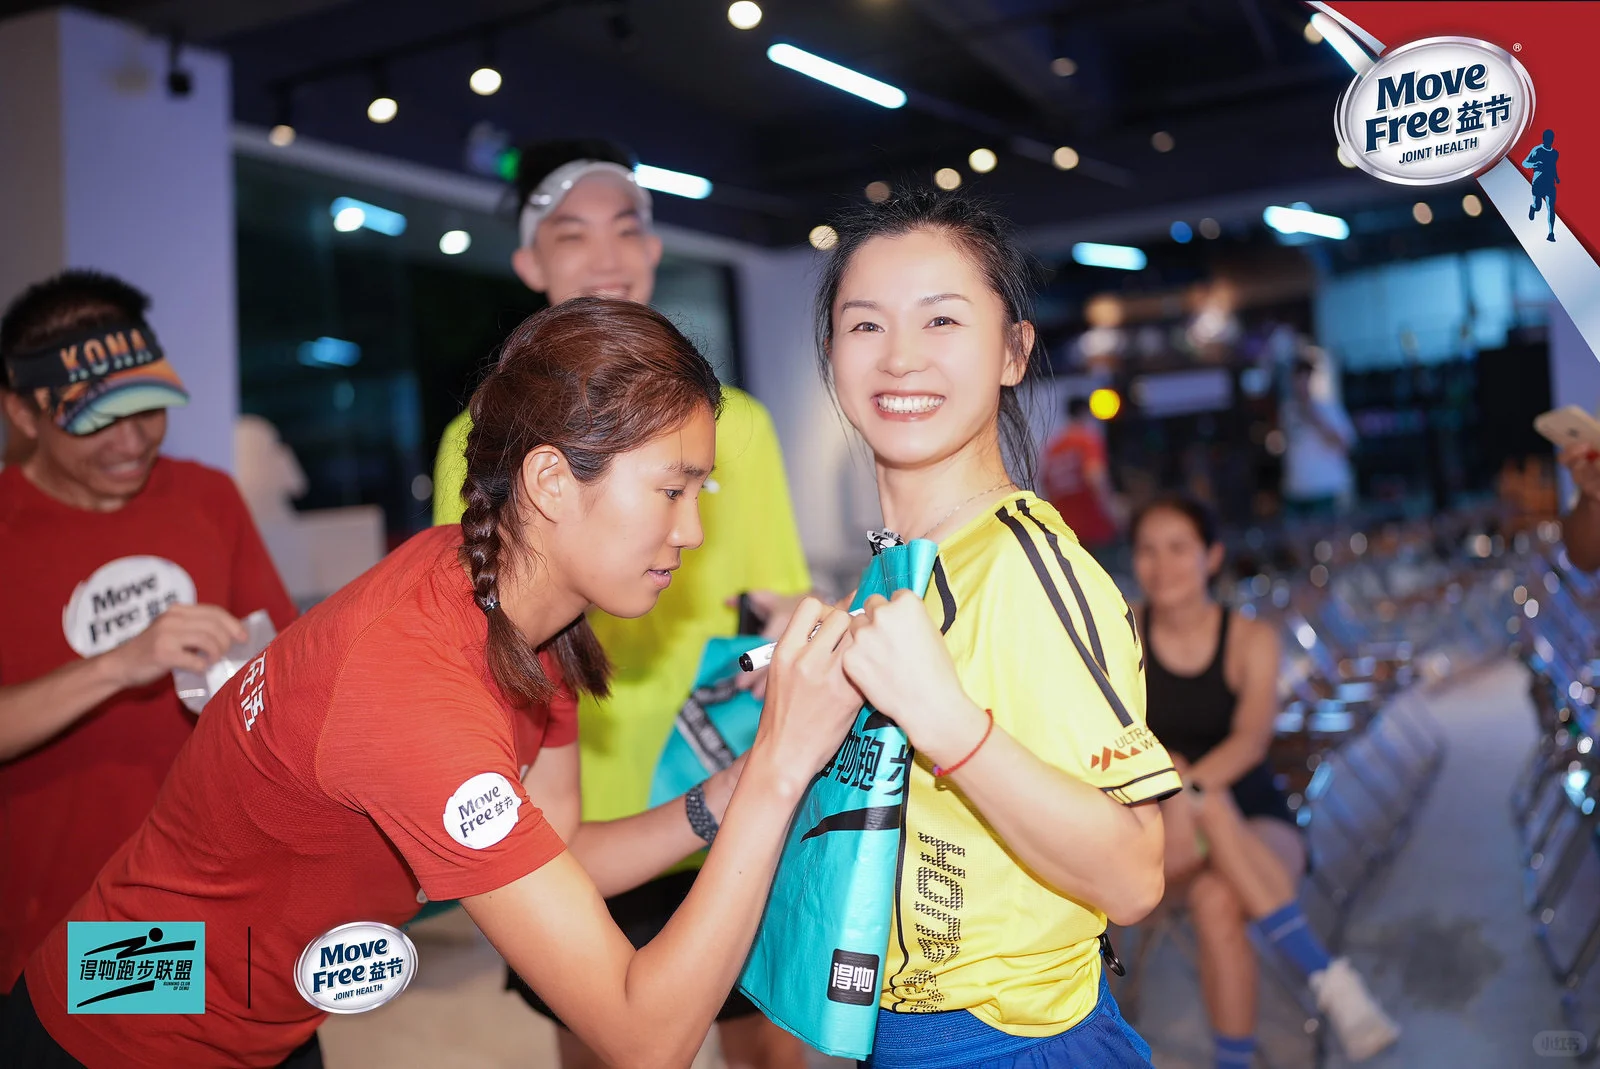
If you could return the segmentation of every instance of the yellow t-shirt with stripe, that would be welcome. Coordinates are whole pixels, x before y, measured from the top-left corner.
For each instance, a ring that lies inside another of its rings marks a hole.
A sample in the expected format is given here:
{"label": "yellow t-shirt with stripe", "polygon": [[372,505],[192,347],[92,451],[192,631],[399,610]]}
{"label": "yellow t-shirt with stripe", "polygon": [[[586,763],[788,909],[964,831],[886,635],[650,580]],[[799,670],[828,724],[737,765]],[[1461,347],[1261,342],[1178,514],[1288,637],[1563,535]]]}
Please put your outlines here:
{"label": "yellow t-shirt with stripe", "polygon": [[[996,723],[1045,762],[1129,805],[1166,798],[1182,786],[1167,754],[1145,726],[1144,662],[1132,614],[1111,578],[1080,545],[1054,508],[1031,493],[1021,491],[944,540],[924,604],[943,632],[964,689],[974,702],[993,711]],[[897,893],[880,1006],[893,1012],[969,1011],[999,1030],[1024,1037],[1057,1035],[1085,1018],[1097,1002],[1101,964],[1098,939],[1107,924],[1102,911],[1058,893],[1020,864],[956,786],[947,782],[936,785],[925,757],[913,767]]]}
{"label": "yellow t-shirt with stripe", "polygon": [[[675,718],[692,687],[707,641],[736,633],[737,609],[725,603],[745,591],[768,590],[792,596],[809,590],[811,583],[790,499],[780,445],[768,411],[748,393],[724,385],[724,406],[716,428],[715,492],[703,490],[698,501],[704,537],[701,548],[684,552],[682,566],[650,612],[637,619],[616,618],[595,609],[589,622],[614,665],[610,697],[601,701],[584,695],[579,706],[583,820],[600,821],[628,817],[646,810],[655,769]],[[435,468],[434,523],[458,523],[464,509],[460,494],[465,477],[464,448],[471,423],[465,412],[445,431]],[[700,855],[675,868],[692,867]]]}

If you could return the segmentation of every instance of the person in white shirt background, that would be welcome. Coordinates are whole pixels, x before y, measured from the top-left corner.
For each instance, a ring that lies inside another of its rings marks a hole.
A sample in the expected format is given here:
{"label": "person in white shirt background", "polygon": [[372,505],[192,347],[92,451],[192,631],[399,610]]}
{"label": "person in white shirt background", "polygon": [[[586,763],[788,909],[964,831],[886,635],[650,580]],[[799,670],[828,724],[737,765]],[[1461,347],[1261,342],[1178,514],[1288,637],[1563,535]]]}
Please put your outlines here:
{"label": "person in white shirt background", "polygon": [[1290,394],[1281,411],[1281,428],[1285,437],[1283,485],[1284,510],[1292,518],[1331,517],[1353,501],[1355,487],[1350,455],[1357,441],[1356,431],[1341,404],[1334,398],[1330,379],[1314,359],[1300,355],[1292,365]]}

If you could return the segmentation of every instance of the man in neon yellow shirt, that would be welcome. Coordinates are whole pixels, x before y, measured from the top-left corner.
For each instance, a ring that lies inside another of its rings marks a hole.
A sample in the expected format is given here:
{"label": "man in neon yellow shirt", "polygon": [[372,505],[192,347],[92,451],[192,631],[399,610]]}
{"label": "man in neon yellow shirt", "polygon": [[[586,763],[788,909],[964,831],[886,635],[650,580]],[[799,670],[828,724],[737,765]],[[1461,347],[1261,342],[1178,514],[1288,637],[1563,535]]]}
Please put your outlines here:
{"label": "man in neon yellow shirt", "polygon": [[[653,774],[678,711],[691,691],[707,641],[736,633],[738,594],[762,591],[777,626],[788,620],[790,598],[809,590],[810,580],[799,540],[776,433],[766,409],[746,393],[724,386],[724,407],[716,432],[716,470],[699,500],[704,545],[684,554],[681,568],[652,611],[639,619],[618,619],[596,611],[590,621],[615,668],[609,699],[582,698],[579,709],[584,835],[637,838],[638,852],[660,853],[666,875],[631,890],[621,874],[591,871],[621,928],[637,946],[656,935],[688,892],[700,860],[698,855],[674,866],[672,854],[694,803],[679,799],[651,811],[658,821],[603,825],[646,812]],[[524,152],[519,169],[521,242],[512,265],[525,284],[557,303],[583,294],[649,302],[663,247],[651,230],[651,196],[633,181],[634,160],[618,146],[593,141],[547,143]],[[801,1043],[766,1020],[742,995],[733,992],[718,1019],[723,1055],[729,1069],[802,1069],[806,1060]],[[448,425],[439,447],[434,474],[434,523],[460,522],[470,419],[465,411]],[[558,1030],[563,1069],[588,1069],[603,1063],[565,1028]],[[705,796],[713,813],[725,805],[732,778],[724,774],[706,785]],[[509,971],[507,983],[540,1012],[555,1018],[531,990]]]}

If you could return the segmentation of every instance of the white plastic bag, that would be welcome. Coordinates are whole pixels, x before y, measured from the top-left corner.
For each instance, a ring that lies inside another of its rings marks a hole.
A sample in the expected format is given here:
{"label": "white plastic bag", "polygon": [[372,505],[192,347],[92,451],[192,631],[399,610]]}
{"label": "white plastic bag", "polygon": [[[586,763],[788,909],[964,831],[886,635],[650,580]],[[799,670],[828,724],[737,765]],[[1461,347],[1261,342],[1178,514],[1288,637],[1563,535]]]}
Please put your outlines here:
{"label": "white plastic bag", "polygon": [[230,647],[218,661],[211,665],[203,677],[183,669],[174,670],[173,677],[178,695],[188,709],[197,714],[201,712],[210,698],[226,684],[229,679],[263,651],[277,633],[267,610],[254,611],[242,621],[248,632],[246,640]]}

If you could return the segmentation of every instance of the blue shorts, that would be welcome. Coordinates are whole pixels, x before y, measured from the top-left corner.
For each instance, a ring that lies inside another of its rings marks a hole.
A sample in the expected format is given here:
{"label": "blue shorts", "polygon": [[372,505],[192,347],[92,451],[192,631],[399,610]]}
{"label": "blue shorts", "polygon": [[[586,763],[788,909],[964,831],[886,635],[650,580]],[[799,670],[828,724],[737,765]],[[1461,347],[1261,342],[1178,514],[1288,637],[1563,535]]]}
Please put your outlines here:
{"label": "blue shorts", "polygon": [[1018,1037],[999,1031],[965,1010],[934,1013],[896,1013],[880,1009],[872,1058],[860,1065],[868,1069],[1151,1069],[1150,1047],[1123,1018],[1102,971],[1098,1001],[1088,1017],[1065,1032],[1051,1037]]}

